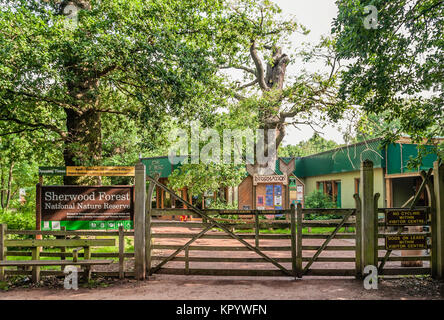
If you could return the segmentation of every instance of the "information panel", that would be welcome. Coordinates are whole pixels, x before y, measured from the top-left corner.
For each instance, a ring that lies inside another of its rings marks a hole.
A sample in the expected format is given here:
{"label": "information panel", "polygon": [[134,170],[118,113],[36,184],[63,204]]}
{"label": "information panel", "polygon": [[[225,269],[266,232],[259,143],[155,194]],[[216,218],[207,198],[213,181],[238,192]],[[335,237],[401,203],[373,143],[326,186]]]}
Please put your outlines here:
{"label": "information panel", "polygon": [[387,250],[398,250],[421,249],[427,249],[427,239],[426,235],[405,234],[403,235],[391,235],[385,237],[385,246]]}
{"label": "information panel", "polygon": [[406,210],[399,209],[395,210],[386,210],[386,225],[391,226],[404,226],[423,225],[427,224],[427,215],[426,210]]}
{"label": "information panel", "polygon": [[118,229],[119,225],[123,225],[127,229],[131,228],[134,214],[134,186],[41,186],[41,199],[40,203],[41,213],[42,229],[56,230],[63,226],[67,227],[67,230],[88,229]]}

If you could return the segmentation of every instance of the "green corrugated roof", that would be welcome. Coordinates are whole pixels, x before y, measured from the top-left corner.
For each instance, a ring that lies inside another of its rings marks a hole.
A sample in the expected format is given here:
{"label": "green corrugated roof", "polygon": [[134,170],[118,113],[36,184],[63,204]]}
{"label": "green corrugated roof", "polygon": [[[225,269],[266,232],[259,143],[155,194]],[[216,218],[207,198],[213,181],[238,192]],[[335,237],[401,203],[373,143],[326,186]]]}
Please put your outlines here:
{"label": "green corrugated roof", "polygon": [[[384,168],[388,162],[387,173],[389,174],[407,172],[412,172],[412,170],[408,170],[406,166],[410,157],[416,157],[418,153],[416,144],[402,144],[402,149],[399,143],[389,145],[387,151],[387,162],[385,149],[381,149],[381,140],[380,138],[338,148],[324,152],[304,157],[296,158],[294,174],[301,178],[320,175],[353,171],[359,170],[361,161],[366,160],[371,160],[376,168]],[[166,178],[181,164],[172,165],[166,155],[162,157],[146,158],[140,159],[146,166],[147,175],[153,176],[156,173],[160,173],[160,177]],[[437,158],[437,154],[430,154],[423,158],[423,163],[419,170],[426,170],[433,167],[433,163]],[[280,170],[279,160],[276,160],[276,174],[283,174]],[[283,156],[282,160],[287,164],[292,158]],[[179,157],[179,162],[186,157]],[[426,146],[430,151],[432,146]]]}
{"label": "green corrugated roof", "polygon": [[364,142],[338,148],[324,152],[300,158],[296,160],[296,164],[295,175],[299,177],[304,177],[329,174],[359,170],[361,161],[366,160],[371,160],[373,163],[375,168],[380,168],[385,166],[385,152],[380,147],[380,143],[381,139],[375,139]]}

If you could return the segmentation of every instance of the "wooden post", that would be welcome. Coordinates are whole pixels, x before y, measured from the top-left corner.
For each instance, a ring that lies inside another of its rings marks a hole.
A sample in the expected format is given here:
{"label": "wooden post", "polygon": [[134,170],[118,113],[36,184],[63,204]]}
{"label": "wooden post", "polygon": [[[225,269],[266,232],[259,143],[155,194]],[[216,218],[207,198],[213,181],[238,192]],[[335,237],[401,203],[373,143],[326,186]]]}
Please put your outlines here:
{"label": "wooden post", "polygon": [[145,263],[145,222],[146,224],[145,217],[146,191],[145,183],[146,185],[146,176],[145,165],[140,162],[135,166],[135,209],[134,218],[135,222],[134,231],[134,240],[135,262],[135,277],[137,280],[141,280],[145,279],[145,274],[146,270]]}
{"label": "wooden post", "polygon": [[125,247],[124,228],[121,224],[119,227],[119,272],[119,279],[123,279],[124,277],[124,263]]}
{"label": "wooden post", "polygon": [[[0,224],[0,261],[6,260],[6,246],[5,248],[6,235],[7,225],[5,224]],[[1,281],[5,280],[5,276],[4,269],[3,267],[0,267],[0,281]]]}
{"label": "wooden post", "polygon": [[259,248],[259,227],[260,229],[259,222],[259,216],[258,211],[255,211],[255,244],[256,248]]}
{"label": "wooden post", "polygon": [[290,205],[291,209],[290,217],[291,223],[291,249],[292,265],[292,269],[295,279],[296,279],[298,275],[297,264],[296,260],[297,258],[297,253],[296,242],[297,244],[296,235],[296,227],[297,229],[296,220],[295,206],[296,205],[292,204]]}
{"label": "wooden post", "polygon": [[354,276],[358,279],[362,278],[362,231],[362,222],[361,215],[362,217],[361,204],[361,200],[359,196],[359,194],[354,194],[355,204],[356,209],[355,214],[356,221],[355,224],[355,260],[356,276]]}
{"label": "wooden post", "polygon": [[[61,261],[67,260],[64,254],[66,253],[66,247],[60,247],[61,257],[60,256]],[[67,238],[66,235],[62,235],[64,236],[56,236],[56,239],[65,239]],[[61,226],[61,231],[66,231],[66,227],[64,225],[62,228]],[[61,266],[61,271],[64,271],[65,267],[66,266]]]}
{"label": "wooden post", "polygon": [[252,209],[255,210],[256,208],[256,201],[257,203],[256,194],[256,187],[257,186],[253,185],[253,191],[252,189],[253,196],[252,203],[253,201],[252,205]]}
{"label": "wooden post", "polygon": [[437,225],[436,220],[436,206],[435,191],[433,183],[433,180],[431,180],[431,177],[427,177],[424,172],[421,172],[421,176],[427,181],[427,185],[426,185],[428,197],[429,199],[430,209],[428,213],[431,235],[431,247],[430,251],[431,259],[430,263],[431,265],[431,274],[432,278],[437,279],[437,238],[438,236],[436,228]]}
{"label": "wooden post", "polygon": [[[85,282],[89,282],[91,278],[91,266],[86,266],[85,264],[84,269],[84,280]],[[85,246],[87,247],[84,247],[84,260],[90,260],[91,258],[91,249],[89,246]]]}
{"label": "wooden post", "polygon": [[[33,266],[32,269],[32,282],[34,283],[38,283],[40,280],[40,267],[38,266]],[[38,247],[33,247],[32,250],[32,260],[39,260],[40,254],[40,248]]]}
{"label": "wooden post", "polygon": [[444,279],[444,164],[439,164],[439,162],[435,160],[434,165],[434,186],[435,196],[436,222],[436,226],[432,226],[432,228],[436,228],[436,236],[437,240],[436,247],[436,270],[438,279]]}
{"label": "wooden post", "polygon": [[362,234],[362,254],[361,273],[363,273],[363,269],[368,265],[377,266],[378,261],[377,228],[377,215],[375,210],[374,187],[374,181],[373,162],[369,160],[366,160],[361,163],[360,177],[362,192],[362,202],[361,206],[362,218],[361,222],[362,228],[361,230]]}
{"label": "wooden post", "polygon": [[[151,276],[151,265],[152,249],[153,241],[151,224],[152,214],[152,196],[154,191],[155,185],[153,182],[150,182],[148,189],[148,192],[146,202],[146,215],[145,220],[146,218],[145,229],[145,252],[146,276]],[[160,174],[156,174],[154,178],[158,180]]]}
{"label": "wooden post", "polygon": [[[41,190],[42,184],[40,183],[39,182],[36,186],[36,230],[41,230]],[[36,235],[35,238],[39,240],[43,239],[42,238],[42,235]]]}
{"label": "wooden post", "polygon": [[185,274],[188,275],[189,273],[189,247],[186,247],[185,250]]}
{"label": "wooden post", "polygon": [[297,203],[297,239],[296,246],[297,244],[296,260],[297,266],[296,264],[297,274],[298,278],[302,278],[302,262],[303,258],[302,241],[302,207],[301,203]]}

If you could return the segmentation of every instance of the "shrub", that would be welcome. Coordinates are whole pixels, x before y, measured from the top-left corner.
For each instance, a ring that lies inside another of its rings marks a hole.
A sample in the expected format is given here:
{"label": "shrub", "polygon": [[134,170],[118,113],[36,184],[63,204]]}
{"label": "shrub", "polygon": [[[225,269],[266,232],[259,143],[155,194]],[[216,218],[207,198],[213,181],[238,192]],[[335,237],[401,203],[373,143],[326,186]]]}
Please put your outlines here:
{"label": "shrub", "polygon": [[0,223],[7,224],[8,229],[21,230],[34,230],[36,221],[35,220],[35,213],[30,211],[18,212],[13,212],[4,210],[0,210]]}
{"label": "shrub", "polygon": [[[308,194],[305,198],[305,208],[336,208],[336,203],[332,201],[329,195],[325,194],[321,190],[316,190]],[[309,214],[305,215],[305,220],[324,220],[341,218],[341,216],[334,215],[330,214],[326,215]]]}

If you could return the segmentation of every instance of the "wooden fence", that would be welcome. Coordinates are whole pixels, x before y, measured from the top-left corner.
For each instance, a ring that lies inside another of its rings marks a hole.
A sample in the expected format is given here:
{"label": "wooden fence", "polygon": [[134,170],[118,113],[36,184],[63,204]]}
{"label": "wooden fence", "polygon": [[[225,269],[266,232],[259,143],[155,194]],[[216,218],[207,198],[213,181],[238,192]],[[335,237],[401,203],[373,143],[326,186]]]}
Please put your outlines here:
{"label": "wooden fence", "polygon": [[[105,258],[109,259],[114,258],[119,262],[118,271],[93,271],[92,275],[98,276],[117,277],[122,279],[125,277],[134,277],[135,273],[133,270],[126,270],[125,265],[125,259],[134,258],[134,252],[125,252],[125,237],[134,237],[134,231],[124,231],[121,226],[118,231],[51,231],[29,230],[4,230],[0,236],[0,244],[5,242],[9,235],[22,235],[31,236],[35,238],[40,235],[43,236],[54,236],[57,238],[69,238],[73,237],[77,238],[86,237],[118,237],[118,252],[91,252],[91,258]],[[73,253],[64,247],[56,247],[61,251],[57,252],[52,252],[44,251],[40,252],[40,257],[48,257],[59,258],[62,260],[68,259],[73,257]],[[31,257],[33,253],[29,250],[8,250],[4,252],[4,257]],[[10,268],[4,268],[4,274],[9,275],[32,275],[32,270],[13,270]],[[41,275],[46,275],[65,276],[63,270],[41,270]],[[80,252],[77,257],[84,257],[84,253]]]}

